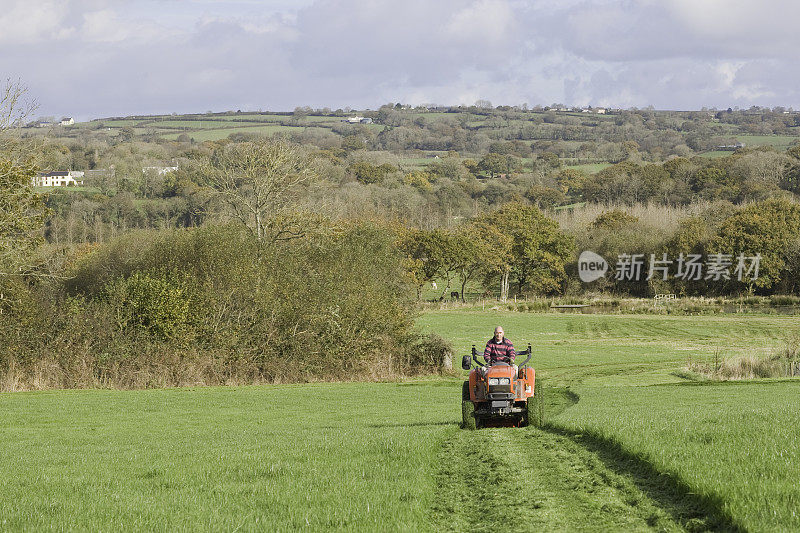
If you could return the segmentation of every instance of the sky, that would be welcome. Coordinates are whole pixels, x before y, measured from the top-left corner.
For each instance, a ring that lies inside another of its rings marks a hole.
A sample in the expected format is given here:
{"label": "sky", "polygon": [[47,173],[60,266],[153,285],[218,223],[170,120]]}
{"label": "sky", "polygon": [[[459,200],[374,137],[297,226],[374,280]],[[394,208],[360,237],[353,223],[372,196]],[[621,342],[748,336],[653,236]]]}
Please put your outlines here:
{"label": "sky", "polygon": [[763,106],[800,107],[800,69],[796,68],[800,39],[800,3],[795,0],[409,0],[397,1],[379,0],[0,0],[0,78],[21,81],[38,104],[37,116],[72,116],[79,120],[125,115],[241,110],[292,111],[295,107],[375,109],[386,103],[469,105],[480,99],[499,105],[548,105],[552,104],[687,109]]}

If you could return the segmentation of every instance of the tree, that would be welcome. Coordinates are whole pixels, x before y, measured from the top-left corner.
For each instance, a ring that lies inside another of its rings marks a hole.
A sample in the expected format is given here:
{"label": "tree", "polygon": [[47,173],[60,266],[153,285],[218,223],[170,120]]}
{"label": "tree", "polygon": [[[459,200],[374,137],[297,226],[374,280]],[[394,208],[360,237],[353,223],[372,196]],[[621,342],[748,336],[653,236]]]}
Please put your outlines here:
{"label": "tree", "polygon": [[20,124],[35,110],[37,106],[35,102],[25,98],[27,90],[20,82],[9,78],[0,89],[0,132],[5,132],[10,128]]}
{"label": "tree", "polygon": [[34,191],[31,181],[36,174],[36,169],[31,163],[17,164],[10,160],[0,158],[0,278],[30,273],[34,263],[31,258],[33,252],[43,240],[41,230],[45,222],[47,211],[42,196]]}
{"label": "tree", "polygon": [[559,171],[555,178],[557,184],[561,192],[566,195],[574,195],[581,190],[583,185],[587,178],[583,172],[579,170],[566,168]]}
{"label": "tree", "polygon": [[484,265],[483,270],[487,282],[495,276],[500,276],[500,300],[504,302],[508,299],[511,271],[514,260],[512,253],[513,237],[505,232],[496,224],[496,220],[492,219],[488,216],[484,216],[477,219],[473,222],[474,232],[481,235],[484,242],[488,243],[488,249],[489,253],[484,256]]}
{"label": "tree", "polygon": [[692,180],[692,189],[696,192],[708,199],[722,199],[732,201],[736,199],[740,193],[740,189],[735,177],[728,173],[727,170],[714,167],[705,167],[696,172]]}
{"label": "tree", "polygon": [[797,145],[787,150],[787,154],[789,157],[785,174],[781,186],[782,188],[796,193],[800,193],[800,145]]}
{"label": "tree", "polygon": [[604,212],[596,217],[596,219],[592,222],[591,227],[597,229],[605,229],[614,231],[618,231],[629,225],[637,223],[640,219],[620,209],[615,209]]}
{"label": "tree", "polygon": [[29,155],[21,150],[8,131],[21,121],[35,106],[24,102],[25,88],[18,82],[9,81],[0,91],[0,282],[5,278],[31,273],[35,265],[32,255],[42,240],[41,230],[48,214],[42,196],[34,191],[32,181],[36,174],[36,168],[31,161]]}
{"label": "tree", "polygon": [[391,164],[386,163],[379,165],[374,165],[366,161],[357,161],[348,166],[348,171],[352,173],[359,182],[366,184],[374,184],[381,183],[388,174],[396,170]]}
{"label": "tree", "polygon": [[510,276],[515,279],[518,294],[528,289],[541,294],[559,293],[566,278],[565,265],[572,256],[574,242],[571,237],[561,232],[556,222],[546,217],[538,208],[516,203],[510,203],[497,210],[478,219],[477,224],[485,229],[492,229],[498,240],[497,253],[499,260],[495,268],[501,275],[501,298],[507,297]]}
{"label": "tree", "polygon": [[451,244],[449,236],[446,232],[439,230],[426,231],[422,230],[410,230],[402,235],[399,241],[399,247],[407,257],[407,266],[410,275],[417,289],[417,298],[420,299],[422,287],[437,278],[446,278],[447,283],[443,285],[443,294],[450,285],[451,270],[450,266]]}
{"label": "tree", "polygon": [[740,282],[737,277],[731,276],[730,284],[734,288],[763,289],[782,289],[788,291],[796,290],[800,282],[800,265],[796,261],[796,251],[800,241],[800,206],[785,199],[770,199],[754,203],[726,219],[722,224],[716,237],[711,241],[709,248],[712,253],[731,254],[735,265],[737,256],[741,254],[750,257],[760,254],[760,260],[758,278],[754,280],[744,279]]}
{"label": "tree", "polygon": [[486,238],[491,236],[491,231],[487,234],[474,224],[470,224],[457,229],[452,236],[452,246],[455,262],[454,269],[459,277],[461,292],[461,301],[465,302],[465,295],[466,285],[472,280],[492,266],[491,260],[486,260],[491,257],[493,244]]}
{"label": "tree", "polygon": [[418,170],[407,173],[403,178],[403,183],[416,188],[421,191],[429,192],[432,191],[432,186],[430,182],[431,177],[429,173],[421,170]]}
{"label": "tree", "polygon": [[212,187],[230,208],[234,217],[250,228],[260,241],[270,243],[304,236],[307,226],[297,212],[299,198],[306,186],[316,178],[308,158],[299,148],[283,140],[260,139],[255,141],[232,144],[228,144],[217,150],[205,166]]}
{"label": "tree", "polygon": [[477,169],[481,171],[488,172],[491,178],[498,174],[507,173],[511,170],[507,156],[495,153],[489,153],[477,164]]}

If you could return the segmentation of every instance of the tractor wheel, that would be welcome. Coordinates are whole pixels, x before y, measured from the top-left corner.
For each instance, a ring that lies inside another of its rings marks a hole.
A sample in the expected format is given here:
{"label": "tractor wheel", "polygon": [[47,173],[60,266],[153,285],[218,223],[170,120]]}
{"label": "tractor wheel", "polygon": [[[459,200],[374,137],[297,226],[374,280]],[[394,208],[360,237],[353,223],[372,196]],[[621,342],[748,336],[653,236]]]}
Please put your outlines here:
{"label": "tractor wheel", "polygon": [[530,422],[529,415],[529,408],[528,401],[526,401],[525,411],[522,414],[518,427],[526,427],[528,426]]}
{"label": "tractor wheel", "polygon": [[462,428],[472,430],[476,429],[476,420],[474,413],[475,408],[473,403],[470,399],[469,390],[469,381],[464,381],[462,389]]}
{"label": "tractor wheel", "polygon": [[541,427],[544,423],[544,384],[540,378],[535,381],[534,393],[534,397],[528,398],[527,403],[526,423],[536,427]]}

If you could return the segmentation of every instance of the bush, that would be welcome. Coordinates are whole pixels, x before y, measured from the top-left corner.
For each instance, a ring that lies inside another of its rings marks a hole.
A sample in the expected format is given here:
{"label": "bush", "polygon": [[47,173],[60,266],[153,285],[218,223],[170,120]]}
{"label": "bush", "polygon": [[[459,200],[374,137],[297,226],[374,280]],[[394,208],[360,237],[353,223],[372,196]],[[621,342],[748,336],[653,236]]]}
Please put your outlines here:
{"label": "bush", "polygon": [[414,373],[436,372],[441,371],[444,367],[445,359],[449,357],[452,364],[453,348],[450,342],[435,334],[430,334],[426,335],[413,336],[408,339],[406,343],[405,359],[405,366],[409,372]]}
{"label": "bush", "polygon": [[117,326],[122,330],[137,328],[161,339],[177,339],[185,335],[193,320],[191,296],[191,284],[188,278],[175,275],[171,276],[163,274],[159,276],[137,272],[128,278],[117,278],[106,284],[103,290],[104,296],[111,307]]}
{"label": "bush", "polygon": [[800,297],[792,295],[774,295],[770,297],[770,305],[775,306],[795,306],[800,304]]}
{"label": "bush", "polygon": [[406,344],[413,336],[414,291],[405,281],[402,258],[394,243],[395,234],[380,225],[355,223],[328,228],[307,237],[265,248],[244,228],[233,226],[207,226],[196,230],[132,233],[101,246],[70,264],[68,282],[46,289],[23,292],[32,303],[28,306],[15,304],[16,320],[0,322],[5,345],[0,348],[0,378],[12,367],[19,369],[23,388],[35,382],[41,387],[108,386],[128,387],[331,379],[387,378],[400,373],[416,373],[440,367],[446,346],[432,337]]}

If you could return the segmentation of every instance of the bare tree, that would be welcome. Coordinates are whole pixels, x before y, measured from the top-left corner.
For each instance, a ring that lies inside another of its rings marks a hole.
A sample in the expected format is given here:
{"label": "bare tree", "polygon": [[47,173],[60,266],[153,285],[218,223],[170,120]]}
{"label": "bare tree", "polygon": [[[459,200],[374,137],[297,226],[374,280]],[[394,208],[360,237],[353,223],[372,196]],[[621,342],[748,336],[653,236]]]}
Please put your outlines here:
{"label": "bare tree", "polygon": [[249,227],[260,241],[270,243],[304,236],[306,229],[305,218],[298,213],[300,196],[305,189],[316,177],[308,157],[296,146],[282,140],[262,140],[228,144],[213,154],[206,169],[212,186],[230,208],[233,216]]}
{"label": "bare tree", "polygon": [[18,80],[7,79],[4,84],[0,86],[0,158],[20,162],[31,157],[31,150],[23,147],[14,133],[36,109],[37,105],[34,100],[27,98],[27,88]]}
{"label": "bare tree", "polygon": [[4,277],[31,273],[40,262],[33,258],[35,251],[42,239],[41,229],[44,223],[47,213],[42,197],[33,190],[31,180],[36,174],[36,168],[30,160],[30,155],[19,149],[19,143],[14,142],[10,130],[19,124],[35,106],[24,99],[26,90],[20,83],[9,80],[0,91],[0,283]]}
{"label": "bare tree", "polygon": [[35,110],[37,106],[35,101],[24,98],[27,91],[25,87],[17,80],[7,79],[4,85],[0,90],[0,131],[4,131],[13,126],[18,125]]}

